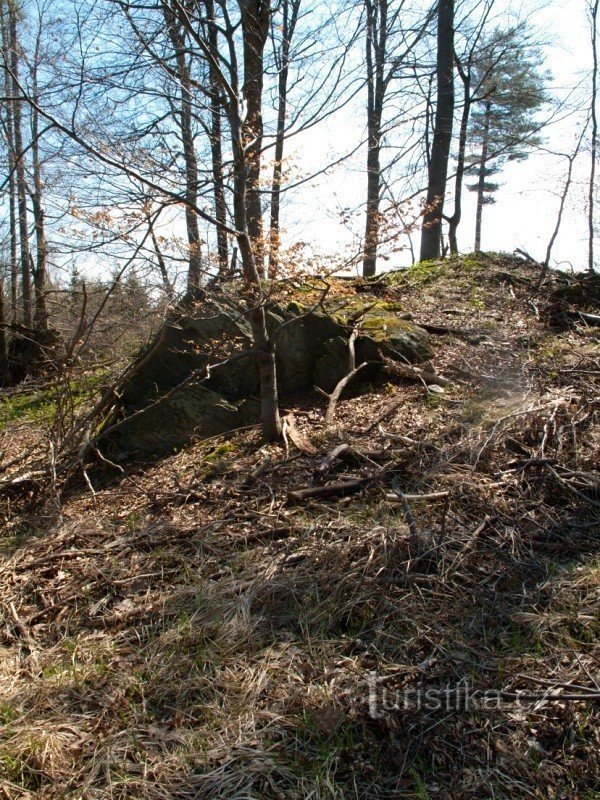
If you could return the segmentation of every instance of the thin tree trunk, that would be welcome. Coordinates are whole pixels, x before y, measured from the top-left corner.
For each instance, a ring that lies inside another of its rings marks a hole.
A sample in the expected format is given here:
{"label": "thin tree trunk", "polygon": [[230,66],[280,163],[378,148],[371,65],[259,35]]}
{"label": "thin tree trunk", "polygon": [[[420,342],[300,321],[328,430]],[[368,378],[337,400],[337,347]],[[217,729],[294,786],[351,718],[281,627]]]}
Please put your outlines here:
{"label": "thin tree trunk", "polygon": [[157,238],[154,225],[155,219],[149,211],[146,211],[146,218],[158,265],[165,293],[170,300],[174,299],[175,290],[169,276],[165,260]]}
{"label": "thin tree trunk", "polygon": [[565,207],[572,182],[573,171],[575,162],[579,154],[583,140],[587,128],[587,124],[581,134],[574,152],[568,156],[568,166],[567,177],[562,191],[560,204],[555,227],[547,248],[544,264],[547,269],[549,266],[553,248],[560,231]]}
{"label": "thin tree trunk", "polygon": [[[211,127],[210,143],[212,164],[215,218],[223,227],[227,221],[227,208],[225,196],[222,145],[222,134],[221,113],[222,101],[218,78],[214,65],[209,63]],[[219,269],[220,275],[226,275],[229,269],[228,256],[228,243],[226,230],[218,227],[216,232]],[[210,48],[215,53],[218,49],[218,33],[215,20],[214,0],[205,0],[207,15],[207,35]]]}
{"label": "thin tree trunk", "polygon": [[454,0],[438,0],[437,71],[437,100],[434,131],[429,167],[428,186],[425,211],[423,217],[420,260],[430,260],[440,257],[442,220],[452,133],[454,109]]}
{"label": "thin tree trunk", "polygon": [[380,152],[380,136],[369,136],[369,150],[367,160],[367,198],[366,215],[365,238],[363,258],[363,277],[371,277],[376,274],[379,239],[380,215],[381,175]]}
{"label": "thin tree trunk", "polygon": [[588,267],[591,274],[595,271],[594,240],[594,222],[595,210],[594,201],[597,155],[598,130],[597,105],[598,59],[597,26],[599,0],[595,0],[591,5],[592,35],[593,69],[592,78],[591,116],[592,124],[591,161],[591,169],[589,187],[588,215],[589,237]]}
{"label": "thin tree trunk", "polygon": [[491,110],[491,101],[487,100],[485,106],[484,125],[482,141],[482,147],[478,178],[475,239],[474,252],[481,252],[483,204],[484,206],[487,166],[489,146],[489,137]]}
{"label": "thin tree trunk", "polygon": [[261,277],[258,270],[251,238],[248,231],[246,182],[247,178],[247,167],[244,156],[242,125],[238,124],[233,130],[237,128],[238,134],[233,150],[234,192],[234,215],[235,225],[238,232],[237,239],[245,280],[253,291],[249,316],[254,346],[257,351],[261,392],[261,419],[263,434],[267,440],[274,441],[280,437],[282,428],[279,412],[274,342],[270,338],[267,331],[264,299],[261,287]]}
{"label": "thin tree trunk", "polygon": [[269,277],[276,277],[279,264],[281,191],[283,168],[283,159],[286,129],[287,100],[291,43],[293,38],[298,18],[301,0],[283,0],[282,8],[283,14],[281,55],[280,53],[278,88],[278,109],[273,172],[271,188],[270,226],[269,243]]}
{"label": "thin tree trunk", "polygon": [[179,122],[182,139],[185,168],[186,199],[187,203],[185,212],[189,254],[187,288],[186,299],[193,300],[199,296],[202,271],[201,239],[198,218],[192,207],[197,204],[198,192],[198,165],[195,149],[192,122],[192,99],[190,75],[185,52],[185,41],[175,14],[168,4],[167,0],[163,0],[162,4],[169,37],[176,55],[177,70],[181,93],[180,97]]}
{"label": "thin tree trunk", "polygon": [[10,264],[11,322],[15,325],[18,321],[19,316],[18,307],[18,294],[19,274],[18,251],[17,218],[17,208],[16,189],[14,171],[14,150],[9,156],[9,163],[11,171],[11,175],[9,181],[9,220],[10,242]]}
{"label": "thin tree trunk", "polygon": [[462,218],[462,194],[465,170],[466,148],[470,115],[472,105],[470,72],[465,72],[459,67],[459,71],[464,89],[464,101],[460,129],[455,182],[454,211],[452,216],[448,219],[449,227],[448,233],[450,252],[454,255],[458,254],[457,230]]}
{"label": "thin tree trunk", "polygon": [[6,331],[5,306],[4,293],[4,280],[0,277],[0,386],[5,384],[9,381],[10,371],[7,336]]}
{"label": "thin tree trunk", "polygon": [[[35,106],[32,110],[32,147],[33,181],[34,187],[32,195],[33,214],[36,237],[36,266],[34,274],[35,305],[34,324],[37,330],[44,331],[48,330],[48,315],[46,301],[46,285],[48,250],[45,228],[45,217],[43,203],[43,183],[41,169],[39,147],[39,115]],[[40,52],[38,35],[34,56],[33,71],[33,98],[36,106],[39,100],[38,81],[38,69]]]}
{"label": "thin tree trunk", "polygon": [[[30,329],[33,325],[33,312],[28,230],[27,196],[22,129],[22,109],[20,100],[13,100],[13,107],[14,139],[16,172],[18,218],[22,291],[23,323]],[[19,67],[18,37],[17,32],[17,10],[13,4],[9,4],[10,56],[11,69],[13,77],[12,84],[12,96],[17,98],[20,92],[18,83]]]}
{"label": "thin tree trunk", "polygon": [[[10,319],[13,324],[18,323],[18,245],[17,222],[17,207],[15,173],[16,167],[14,152],[14,114],[13,103],[8,101],[4,104],[5,112],[5,122],[7,143],[8,183],[9,242],[10,298]],[[0,0],[0,8],[3,58],[6,65],[10,64],[10,36],[8,19],[5,3]],[[7,98],[12,97],[12,84],[9,70],[4,68],[4,90]]]}
{"label": "thin tree trunk", "polygon": [[367,196],[363,266],[363,276],[370,277],[376,275],[380,224],[381,174],[381,126],[385,88],[384,74],[387,40],[387,15],[388,5],[387,0],[365,0],[367,15],[366,46],[367,81],[367,115],[368,137],[367,168]]}

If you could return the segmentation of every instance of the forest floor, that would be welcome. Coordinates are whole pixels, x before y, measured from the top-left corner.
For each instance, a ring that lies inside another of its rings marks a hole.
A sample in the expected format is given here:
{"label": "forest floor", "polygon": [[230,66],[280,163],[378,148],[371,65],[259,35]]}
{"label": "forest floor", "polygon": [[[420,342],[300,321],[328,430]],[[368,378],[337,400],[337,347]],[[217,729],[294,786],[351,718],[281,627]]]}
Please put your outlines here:
{"label": "forest floor", "polygon": [[[0,798],[20,798],[268,800],[533,798],[600,799],[600,335],[574,316],[557,331],[547,323],[560,276],[550,274],[540,292],[534,291],[540,267],[495,255],[414,267],[399,281],[372,285],[366,290],[401,302],[417,321],[456,330],[432,336],[441,388],[395,378],[339,403],[334,426],[324,426],[324,399],[303,400],[294,409],[301,446],[262,445],[256,428],[200,443],[156,464],[138,465],[107,484],[91,473],[91,484],[63,495],[60,510],[53,501],[2,495],[0,675]],[[12,395],[0,437],[4,461],[44,436],[43,420],[23,406],[16,415]],[[359,492],[298,500],[291,491],[359,478]],[[394,502],[394,477],[409,500]]]}

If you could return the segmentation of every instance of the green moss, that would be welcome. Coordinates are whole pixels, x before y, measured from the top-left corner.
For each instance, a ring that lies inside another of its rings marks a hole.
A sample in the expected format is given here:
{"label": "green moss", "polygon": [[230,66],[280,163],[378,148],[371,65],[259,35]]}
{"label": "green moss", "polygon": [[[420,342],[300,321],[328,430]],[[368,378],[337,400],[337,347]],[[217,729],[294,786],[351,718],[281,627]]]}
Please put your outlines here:
{"label": "green moss", "polygon": [[12,706],[3,702],[0,706],[0,725],[5,726],[18,719],[19,715],[18,711]]}
{"label": "green moss", "polygon": [[50,422],[56,410],[58,401],[62,396],[68,396],[74,407],[78,407],[90,400],[94,393],[106,379],[107,372],[101,371],[93,375],[71,380],[69,384],[59,382],[55,385],[35,392],[16,392],[0,399],[0,430],[13,421],[37,422]]}
{"label": "green moss", "polygon": [[44,421],[50,419],[55,409],[55,399],[54,392],[48,391],[41,391],[36,393],[17,394],[4,398],[0,403],[0,429],[10,422],[15,421]]}

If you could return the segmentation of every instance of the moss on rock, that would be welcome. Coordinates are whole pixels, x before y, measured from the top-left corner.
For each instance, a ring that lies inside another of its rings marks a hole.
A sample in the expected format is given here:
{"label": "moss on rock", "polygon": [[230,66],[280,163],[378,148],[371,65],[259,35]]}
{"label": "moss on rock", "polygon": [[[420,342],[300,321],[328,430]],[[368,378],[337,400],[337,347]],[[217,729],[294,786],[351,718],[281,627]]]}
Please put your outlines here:
{"label": "moss on rock", "polygon": [[[252,355],[242,353],[253,348],[245,301],[224,293],[198,307],[194,313],[165,323],[150,346],[140,355],[119,388],[120,420],[101,431],[98,442],[113,458],[158,456],[168,454],[198,438],[203,438],[254,423],[258,419],[260,387],[257,362]],[[284,304],[270,303],[267,307],[267,326],[270,334],[276,333],[278,388],[283,400],[311,390],[315,385],[329,392],[348,371],[348,338],[354,326],[359,324],[361,331],[356,343],[357,363],[374,362],[375,366],[367,372],[371,378],[381,371],[382,356],[418,361],[430,357],[427,332],[397,316],[402,310],[402,304],[378,301],[350,292],[334,311],[307,311],[304,304],[293,301]]]}

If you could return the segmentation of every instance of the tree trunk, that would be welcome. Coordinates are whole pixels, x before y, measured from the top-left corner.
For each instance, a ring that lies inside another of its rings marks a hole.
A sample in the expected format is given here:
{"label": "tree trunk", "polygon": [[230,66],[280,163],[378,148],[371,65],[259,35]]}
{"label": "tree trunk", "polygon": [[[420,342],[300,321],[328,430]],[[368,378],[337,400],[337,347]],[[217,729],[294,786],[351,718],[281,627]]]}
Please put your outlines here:
{"label": "tree trunk", "polygon": [[[5,114],[5,132],[7,143],[8,188],[9,241],[10,299],[10,319],[13,324],[18,323],[18,248],[16,187],[15,174],[16,166],[14,154],[14,119],[13,103],[8,101],[4,104]],[[2,49],[5,65],[10,64],[10,38],[9,23],[4,2],[0,1],[0,10],[2,41]],[[7,98],[12,97],[12,83],[9,71],[5,67],[4,72],[4,90]]]}
{"label": "tree trunk", "polygon": [[369,150],[367,158],[367,200],[366,215],[365,238],[363,260],[363,277],[371,277],[376,274],[379,237],[380,211],[379,213],[381,186],[380,145],[379,136],[369,136]]}
{"label": "tree trunk", "polygon": [[202,271],[201,241],[198,218],[193,208],[197,203],[198,193],[198,166],[195,148],[192,123],[192,98],[189,68],[186,59],[185,40],[175,14],[168,4],[167,0],[162,3],[167,30],[176,56],[177,69],[180,92],[179,122],[182,139],[185,168],[185,194],[187,203],[185,213],[189,255],[186,299],[193,300],[199,296]]}
{"label": "tree trunk", "polygon": [[175,289],[169,277],[166,264],[156,233],[154,225],[156,215],[153,217],[149,211],[146,211],[146,218],[158,265],[165,293],[169,300],[173,299],[175,295]]}
{"label": "tree trunk", "polygon": [[365,234],[363,258],[363,277],[370,277],[376,275],[380,222],[381,168],[380,158],[381,146],[381,126],[385,89],[385,80],[384,75],[387,40],[387,0],[365,0],[367,16],[366,45],[367,85],[367,116],[368,138],[367,167],[367,196]]}
{"label": "tree trunk", "polygon": [[275,353],[274,344],[267,333],[265,304],[261,286],[261,277],[258,270],[251,238],[248,232],[247,211],[247,193],[246,189],[247,171],[244,155],[240,124],[238,128],[240,135],[238,139],[239,145],[234,145],[233,161],[234,181],[234,213],[235,225],[238,232],[237,239],[245,281],[252,290],[253,296],[250,302],[249,320],[251,325],[254,346],[257,352],[261,392],[261,419],[263,434],[268,441],[276,441],[281,435],[281,422],[279,413]]}
{"label": "tree trunk", "polygon": [[[14,142],[15,152],[18,218],[22,291],[23,322],[28,328],[33,328],[33,315],[31,277],[28,232],[27,193],[22,130],[22,109],[20,100],[14,100],[13,105]],[[12,2],[9,6],[10,54],[11,71],[13,76],[11,96],[17,97],[20,93],[18,82],[19,68],[19,60],[17,28],[17,10]]]}
{"label": "tree trunk", "polygon": [[[32,199],[34,222],[36,237],[36,266],[34,274],[35,306],[34,325],[37,330],[44,331],[48,330],[48,315],[46,301],[46,283],[48,248],[45,230],[45,216],[43,204],[43,185],[39,149],[39,116],[36,108],[32,108],[32,138],[33,188]],[[39,98],[38,83],[38,69],[40,52],[38,35],[33,64],[33,99],[37,106]]]}
{"label": "tree trunk", "polygon": [[279,264],[280,234],[280,212],[284,146],[285,142],[288,84],[291,42],[293,38],[298,18],[301,0],[283,0],[283,8],[282,41],[279,68],[278,93],[278,109],[273,172],[271,188],[270,228],[269,243],[269,277],[275,277],[277,273]]}
{"label": "tree trunk", "polygon": [[0,386],[7,384],[10,376],[9,358],[8,351],[8,346],[6,330],[5,308],[4,291],[4,280],[0,277]]}
{"label": "tree trunk", "polygon": [[264,50],[268,32],[269,6],[259,0],[239,0],[243,26],[243,41],[245,72],[244,96],[246,100],[246,119],[241,119],[239,97],[231,97],[228,105],[233,157],[233,207],[237,241],[245,280],[251,291],[249,316],[254,344],[258,358],[261,394],[261,419],[263,434],[270,442],[281,437],[282,428],[279,411],[275,353],[275,344],[268,334],[266,322],[265,300],[261,284],[263,244],[257,236],[257,225],[262,228],[257,180],[260,173],[260,147],[256,149],[256,136],[262,141],[262,85]]}
{"label": "tree trunk", "polygon": [[483,208],[485,196],[485,190],[489,143],[489,137],[491,110],[492,104],[490,100],[487,100],[485,106],[484,125],[482,143],[481,159],[479,169],[477,192],[476,226],[474,252],[481,252],[482,224]]}
{"label": "tree trunk", "polygon": [[[243,51],[244,73],[243,95],[246,106],[246,114],[242,129],[242,137],[245,154],[246,180],[246,215],[247,229],[254,255],[255,264],[259,278],[264,277],[264,237],[262,223],[262,209],[260,189],[261,156],[263,137],[262,98],[264,75],[264,49],[267,39],[270,16],[270,4],[265,0],[238,0],[241,14],[243,37]],[[242,248],[239,253],[243,256]]]}
{"label": "tree trunk", "polygon": [[471,107],[472,103],[471,92],[471,81],[470,74],[462,72],[461,77],[464,88],[464,101],[460,129],[455,182],[454,213],[448,220],[449,224],[448,236],[451,255],[458,255],[458,249],[457,230],[462,218],[462,193],[465,170],[466,148]]}
{"label": "tree trunk", "polygon": [[589,186],[588,211],[589,240],[588,267],[591,274],[595,271],[594,250],[594,214],[595,210],[594,205],[597,153],[598,132],[597,103],[598,62],[597,25],[599,0],[595,0],[591,5],[593,63],[591,109],[592,131],[591,154],[591,169]]}
{"label": "tree trunk", "polygon": [[454,59],[454,0],[438,0],[437,73],[437,100],[434,131],[430,157],[426,207],[423,217],[420,260],[428,260],[438,258],[440,254],[442,220],[452,133],[454,108],[454,83],[453,79]]}
{"label": "tree trunk", "polygon": [[[224,226],[227,221],[227,206],[225,196],[222,147],[222,131],[221,116],[222,100],[218,78],[214,65],[209,63],[211,128],[210,142],[212,166],[215,215],[217,222]],[[216,232],[219,273],[224,276],[229,272],[227,232],[222,228],[217,228]],[[218,51],[218,35],[215,20],[214,0],[205,0],[207,15],[207,34],[209,46],[214,53]]]}

